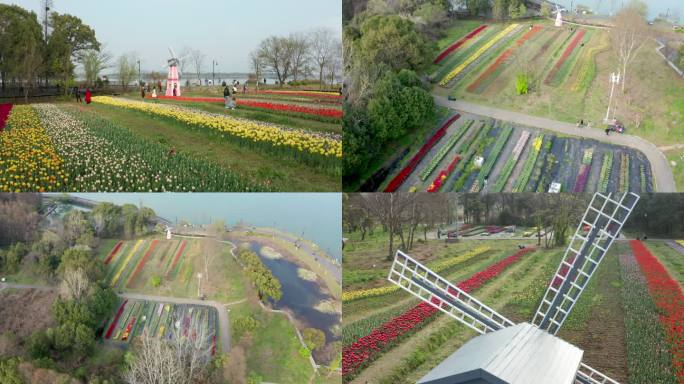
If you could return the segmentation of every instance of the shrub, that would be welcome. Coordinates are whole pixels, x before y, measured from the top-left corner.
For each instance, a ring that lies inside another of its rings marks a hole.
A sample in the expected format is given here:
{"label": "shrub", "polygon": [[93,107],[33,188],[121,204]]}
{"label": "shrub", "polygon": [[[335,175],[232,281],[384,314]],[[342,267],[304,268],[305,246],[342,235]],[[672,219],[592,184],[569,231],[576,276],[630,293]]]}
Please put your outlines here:
{"label": "shrub", "polygon": [[159,287],[160,286],[162,281],[160,276],[153,276],[150,281],[151,281],[151,285],[155,288]]}
{"label": "shrub", "polygon": [[529,79],[527,74],[522,73],[517,75],[516,80],[516,91],[518,95],[523,95],[528,93],[528,87]]}

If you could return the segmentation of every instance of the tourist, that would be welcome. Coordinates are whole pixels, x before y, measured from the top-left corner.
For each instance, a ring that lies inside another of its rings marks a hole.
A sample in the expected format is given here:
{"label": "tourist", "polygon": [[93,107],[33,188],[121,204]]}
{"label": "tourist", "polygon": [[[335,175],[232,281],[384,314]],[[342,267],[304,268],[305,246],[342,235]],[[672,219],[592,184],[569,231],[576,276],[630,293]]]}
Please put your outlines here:
{"label": "tourist", "polygon": [[152,99],[156,101],[157,97],[156,88],[153,88],[152,93]]}
{"label": "tourist", "polygon": [[237,104],[236,102],[236,98],[233,96],[230,100],[228,104],[228,108],[232,110],[234,110],[236,108]]}
{"label": "tourist", "polygon": [[143,85],[141,88],[141,98],[144,99],[145,99],[145,88]]}
{"label": "tourist", "polygon": [[91,102],[91,92],[89,88],[87,88],[85,94],[85,100],[86,104],[90,104]]}
{"label": "tourist", "polygon": [[605,131],[607,136],[609,136],[609,134],[611,129],[610,128],[606,128]]}
{"label": "tourist", "polygon": [[230,96],[231,96],[230,89],[227,85],[224,88],[223,93],[224,97],[225,107],[226,109],[229,108]]}
{"label": "tourist", "polygon": [[177,95],[177,84],[174,83],[173,88],[173,97],[176,97]]}
{"label": "tourist", "polygon": [[243,85],[243,94],[246,94],[247,92],[247,85],[245,82]]}
{"label": "tourist", "polygon": [[82,101],[80,95],[80,91],[77,86],[74,86],[73,88],[73,92],[77,103],[81,103]]}

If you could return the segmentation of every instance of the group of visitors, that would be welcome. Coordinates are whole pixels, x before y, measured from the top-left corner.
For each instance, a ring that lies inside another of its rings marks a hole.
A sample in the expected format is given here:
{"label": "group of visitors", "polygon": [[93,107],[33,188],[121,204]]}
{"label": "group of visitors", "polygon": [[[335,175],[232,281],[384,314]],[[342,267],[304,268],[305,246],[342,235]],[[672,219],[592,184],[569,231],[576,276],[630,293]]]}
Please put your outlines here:
{"label": "group of visitors", "polygon": [[226,84],[223,91],[225,106],[226,109],[235,109],[237,105],[235,94],[237,91],[235,84],[233,84],[232,89],[232,96],[231,93],[231,88],[230,86]]}
{"label": "group of visitors", "polygon": [[[80,97],[83,92],[78,86],[74,86],[72,90],[72,92],[75,97],[76,102],[81,104],[84,100]],[[86,104],[90,104],[92,100],[91,98],[92,96],[90,88],[86,88],[86,89],[84,93],[84,97]]]}

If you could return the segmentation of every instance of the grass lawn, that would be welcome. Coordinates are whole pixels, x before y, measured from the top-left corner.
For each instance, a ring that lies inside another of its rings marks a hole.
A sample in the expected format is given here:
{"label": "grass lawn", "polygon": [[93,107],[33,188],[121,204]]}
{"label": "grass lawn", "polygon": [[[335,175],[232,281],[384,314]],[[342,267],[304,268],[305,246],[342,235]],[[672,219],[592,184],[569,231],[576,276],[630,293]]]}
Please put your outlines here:
{"label": "grass lawn", "polygon": [[232,325],[240,317],[251,316],[260,322],[258,328],[248,336],[244,335],[240,341],[235,334],[235,327],[231,325],[232,338],[234,345],[241,342],[246,343],[247,374],[256,373],[266,382],[289,383],[307,383],[313,374],[313,370],[308,359],[299,354],[300,343],[297,337],[293,326],[283,314],[266,312],[256,303],[247,302],[232,306],[229,314]]}
{"label": "grass lawn", "polygon": [[684,289],[684,255],[671,247],[664,241],[653,240],[649,240],[644,243],[654,256],[662,263],[673,279],[677,280]]}
{"label": "grass lawn", "polygon": [[670,163],[674,162],[677,165],[671,166],[676,186],[678,191],[684,191],[684,149],[681,149],[664,152]]}
{"label": "grass lawn", "polygon": [[[85,111],[115,122],[119,125],[128,129],[137,137],[175,148],[179,151],[202,157],[213,163],[253,179],[261,180],[270,179],[276,189],[292,191],[331,191],[340,189],[340,179],[331,171],[321,170],[301,164],[292,159],[276,158],[225,140],[221,140],[219,135],[204,129],[195,128],[169,119],[159,119],[143,113],[95,103],[87,107]],[[74,110],[78,107],[73,104],[58,104],[66,110]]]}

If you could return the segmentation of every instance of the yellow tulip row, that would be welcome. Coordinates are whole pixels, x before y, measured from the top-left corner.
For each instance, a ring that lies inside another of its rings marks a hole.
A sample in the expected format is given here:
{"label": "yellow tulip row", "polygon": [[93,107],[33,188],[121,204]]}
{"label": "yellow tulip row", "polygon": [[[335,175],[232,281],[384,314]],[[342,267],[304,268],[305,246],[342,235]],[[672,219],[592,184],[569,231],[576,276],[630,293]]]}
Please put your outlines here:
{"label": "yellow tulip row", "polygon": [[[464,262],[474,257],[482,254],[490,250],[490,247],[486,246],[480,246],[476,248],[455,257],[440,261],[429,267],[435,272],[440,272],[451,267]],[[343,292],[342,297],[342,302],[347,302],[364,298],[380,296],[397,291],[400,287],[394,285],[375,288]]]}
{"label": "yellow tulip row", "polygon": [[486,51],[490,48],[496,43],[518,27],[518,24],[512,24],[506,28],[486,43],[474,53],[458,66],[448,74],[445,77],[440,83],[441,86],[445,86],[455,77],[463,71],[466,67],[472,63],[477,59]]}
{"label": "yellow tulip row", "polygon": [[684,240],[677,240],[676,242],[682,246],[684,246]]}
{"label": "yellow tulip row", "polygon": [[274,147],[283,147],[329,158],[342,158],[342,142],[338,140],[298,130],[287,130],[279,127],[246,120],[232,118],[230,116],[211,114],[171,105],[150,103],[116,98],[105,96],[93,97],[94,102],[140,111],[151,114],[171,118],[187,124],[199,126],[217,130],[242,139],[270,144]]}
{"label": "yellow tulip row", "polygon": [[7,123],[8,129],[0,134],[0,191],[7,192],[40,191],[40,192],[61,190],[67,182],[69,175],[63,170],[63,162],[41,124],[37,114],[31,106],[14,106],[9,116]]}

